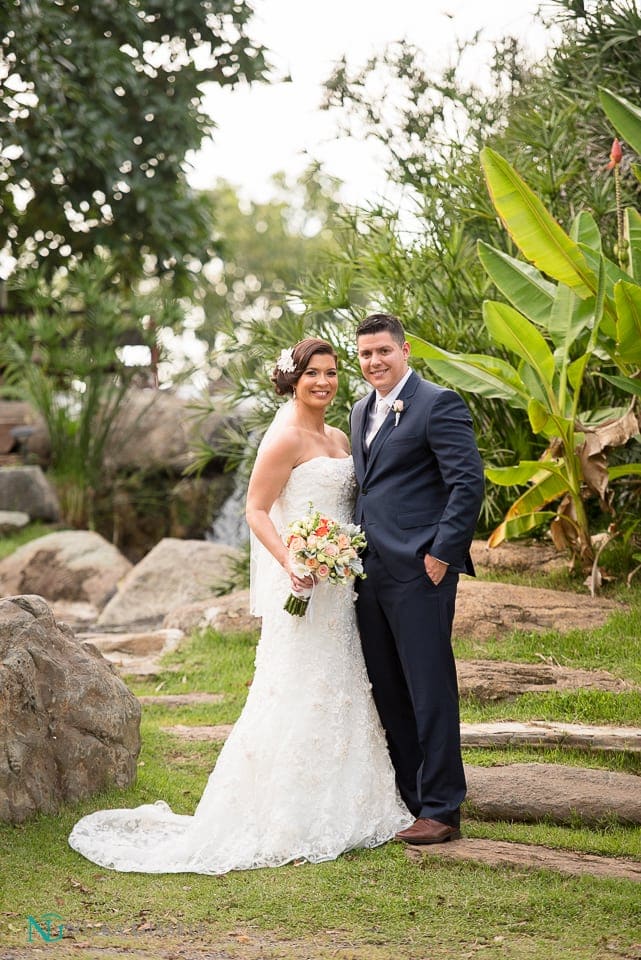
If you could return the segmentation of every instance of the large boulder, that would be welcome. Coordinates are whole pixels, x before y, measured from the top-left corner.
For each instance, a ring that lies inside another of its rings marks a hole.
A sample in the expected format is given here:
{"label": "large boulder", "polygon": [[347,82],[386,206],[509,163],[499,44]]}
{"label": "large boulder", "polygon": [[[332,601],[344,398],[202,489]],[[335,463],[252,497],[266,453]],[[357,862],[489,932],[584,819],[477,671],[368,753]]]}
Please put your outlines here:
{"label": "large boulder", "polygon": [[50,601],[67,601],[87,603],[98,609],[102,608],[132,565],[112,544],[93,531],[56,531],[25,544],[0,562],[0,595],[38,594]]}
{"label": "large boulder", "polygon": [[477,570],[491,569],[503,571],[547,573],[556,570],[562,570],[568,568],[569,556],[557,550],[553,543],[546,541],[521,540],[504,542],[498,546],[490,548],[486,541],[474,540],[471,545],[470,551],[473,563]]}
{"label": "large boulder", "polygon": [[0,510],[25,512],[32,519],[38,519],[46,521],[57,521],[61,515],[56,493],[39,466],[9,466],[0,468]]}
{"label": "large boulder", "polygon": [[117,414],[105,452],[105,466],[108,471],[125,470],[135,470],[150,471],[170,468],[179,473],[193,461],[195,448],[199,439],[204,439],[213,446],[227,419],[215,412],[204,419],[195,416],[189,400],[184,399],[169,391],[137,389],[128,393]]}
{"label": "large boulder", "polygon": [[613,612],[626,608],[622,604],[603,598],[593,598],[585,594],[477,580],[463,577],[459,584],[453,630],[453,636],[483,640],[504,635],[513,630],[532,632],[542,632],[554,630],[565,633],[573,629],[592,629],[602,626]]}
{"label": "large boulder", "polygon": [[194,601],[216,598],[216,589],[231,578],[233,561],[239,556],[238,551],[229,546],[205,541],[164,538],[126,575],[117,592],[104,608],[98,620],[99,627],[118,628],[135,624],[159,624],[170,610]]}
{"label": "large boulder", "polygon": [[0,821],[20,822],[38,812],[55,812],[64,801],[76,801],[110,787],[126,788],[135,779],[140,742],[139,726],[141,710],[138,702],[98,651],[79,642],[65,624],[57,624],[47,603],[39,596],[16,596],[0,601]]}

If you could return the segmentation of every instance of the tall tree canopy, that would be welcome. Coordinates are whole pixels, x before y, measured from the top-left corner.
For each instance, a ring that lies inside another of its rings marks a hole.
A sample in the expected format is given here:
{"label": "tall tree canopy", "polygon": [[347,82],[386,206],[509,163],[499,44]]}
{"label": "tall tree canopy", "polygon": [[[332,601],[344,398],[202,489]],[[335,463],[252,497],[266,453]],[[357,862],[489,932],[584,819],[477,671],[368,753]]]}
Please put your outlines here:
{"label": "tall tree canopy", "polygon": [[0,0],[0,216],[7,243],[3,254],[15,257],[20,268],[43,264],[48,271],[97,249],[106,249],[125,280],[147,272],[172,274],[177,283],[189,277],[190,268],[206,257],[212,242],[207,207],[194,199],[186,180],[184,154],[197,148],[215,123],[202,112],[202,84],[209,81],[226,85],[266,78],[265,51],[247,32],[253,6],[243,0],[97,0],[91,3],[30,0]]}

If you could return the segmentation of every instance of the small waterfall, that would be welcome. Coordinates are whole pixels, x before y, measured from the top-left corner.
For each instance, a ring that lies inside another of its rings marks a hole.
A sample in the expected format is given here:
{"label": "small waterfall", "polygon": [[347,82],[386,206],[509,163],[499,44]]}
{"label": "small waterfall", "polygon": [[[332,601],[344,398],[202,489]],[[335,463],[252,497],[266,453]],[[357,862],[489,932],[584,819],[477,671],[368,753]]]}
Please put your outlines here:
{"label": "small waterfall", "polygon": [[249,530],[245,518],[246,479],[237,474],[233,491],[224,503],[210,530],[205,534],[206,540],[222,543],[236,547],[244,545],[249,539]]}

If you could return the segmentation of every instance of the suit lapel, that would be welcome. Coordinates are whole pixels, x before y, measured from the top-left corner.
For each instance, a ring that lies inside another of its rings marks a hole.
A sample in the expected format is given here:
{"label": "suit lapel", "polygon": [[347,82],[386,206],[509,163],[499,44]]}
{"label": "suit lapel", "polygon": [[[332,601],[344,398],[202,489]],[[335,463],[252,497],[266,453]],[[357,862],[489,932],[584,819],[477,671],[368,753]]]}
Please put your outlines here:
{"label": "suit lapel", "polygon": [[394,414],[390,411],[385,418],[381,426],[372,441],[367,454],[367,461],[366,473],[370,472],[374,462],[387,437],[393,428],[394,422]]}
{"label": "suit lapel", "polygon": [[[365,451],[366,477],[371,471],[374,463],[389,436],[396,425],[396,417],[394,411],[390,411],[373,440],[368,452],[365,447],[363,434],[363,447]],[[409,406],[418,385],[419,379],[418,374],[412,373],[402,389],[398,399],[403,400],[404,406],[402,417]],[[365,417],[366,425],[369,417]],[[371,404],[367,409],[371,409]]]}
{"label": "suit lapel", "polygon": [[353,436],[353,456],[358,459],[357,471],[357,475],[363,476],[367,468],[367,460],[368,452],[365,443],[365,438],[369,421],[369,416],[376,392],[372,392],[358,408],[355,413]]}
{"label": "suit lapel", "polygon": [[363,410],[363,415],[359,433],[359,441],[364,462],[366,465],[369,453],[365,440],[368,430],[370,414],[375,403],[375,391],[372,391],[369,395]]}

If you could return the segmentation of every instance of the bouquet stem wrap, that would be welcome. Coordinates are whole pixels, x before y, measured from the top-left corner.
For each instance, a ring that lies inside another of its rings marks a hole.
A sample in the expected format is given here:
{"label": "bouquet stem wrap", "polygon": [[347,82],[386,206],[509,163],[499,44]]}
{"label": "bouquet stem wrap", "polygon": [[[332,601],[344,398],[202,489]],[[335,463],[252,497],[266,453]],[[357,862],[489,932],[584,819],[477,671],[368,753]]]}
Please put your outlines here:
{"label": "bouquet stem wrap", "polygon": [[284,609],[289,613],[294,616],[302,617],[306,614],[313,591],[313,587],[302,591],[293,591],[289,595],[284,605]]}

